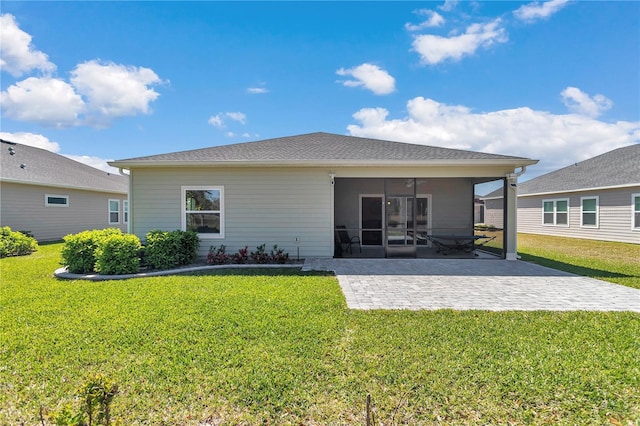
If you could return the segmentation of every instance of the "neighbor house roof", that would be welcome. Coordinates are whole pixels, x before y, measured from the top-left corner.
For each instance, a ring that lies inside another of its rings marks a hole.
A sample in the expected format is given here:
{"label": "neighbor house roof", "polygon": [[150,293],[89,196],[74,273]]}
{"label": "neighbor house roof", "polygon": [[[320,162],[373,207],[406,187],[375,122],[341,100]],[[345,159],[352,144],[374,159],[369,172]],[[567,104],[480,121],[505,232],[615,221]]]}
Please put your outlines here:
{"label": "neighbor house roof", "polygon": [[[616,149],[586,160],[540,176],[519,184],[518,191],[518,196],[524,196],[567,192],[620,187],[640,186],[640,143]],[[502,197],[502,188],[501,188],[481,198]]]}
{"label": "neighbor house roof", "polygon": [[523,165],[534,164],[538,161],[525,158],[429,146],[339,135],[319,132],[294,136],[220,146],[113,161],[110,165],[123,168],[153,166],[222,165],[374,165],[384,164],[422,165],[426,163],[441,164],[512,164],[516,167]]}
{"label": "neighbor house roof", "polygon": [[529,195],[543,193],[563,192],[590,189],[640,185],[640,143],[617,149],[532,179],[521,184],[518,191],[519,195]]}
{"label": "neighbor house roof", "polygon": [[128,178],[117,174],[111,174],[46,150],[0,139],[0,181],[37,185],[87,190],[102,192],[128,193]]}

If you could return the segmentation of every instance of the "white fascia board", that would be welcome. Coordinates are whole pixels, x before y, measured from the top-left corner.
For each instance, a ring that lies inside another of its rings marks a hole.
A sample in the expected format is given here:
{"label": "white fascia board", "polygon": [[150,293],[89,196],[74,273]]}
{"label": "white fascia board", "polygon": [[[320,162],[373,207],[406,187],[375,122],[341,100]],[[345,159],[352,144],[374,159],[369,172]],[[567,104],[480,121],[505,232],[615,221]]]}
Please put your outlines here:
{"label": "white fascia board", "polygon": [[636,187],[640,187],[640,182],[638,183],[632,183],[628,184],[607,186],[572,189],[552,191],[522,194],[518,194],[518,197],[526,197],[541,196],[570,193],[581,192],[595,191],[617,189],[622,189]]}

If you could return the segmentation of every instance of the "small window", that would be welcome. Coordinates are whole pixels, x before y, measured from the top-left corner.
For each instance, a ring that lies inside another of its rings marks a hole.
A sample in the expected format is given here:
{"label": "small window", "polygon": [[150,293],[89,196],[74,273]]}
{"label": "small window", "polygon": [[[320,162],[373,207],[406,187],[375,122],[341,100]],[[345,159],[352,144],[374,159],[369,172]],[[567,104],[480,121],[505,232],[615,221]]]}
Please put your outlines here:
{"label": "small window", "polygon": [[127,224],[129,221],[129,201],[127,200],[123,200],[123,223]]}
{"label": "small window", "polygon": [[640,194],[633,194],[632,197],[632,208],[633,210],[632,215],[633,213],[632,220],[632,226],[634,230],[640,230]]}
{"label": "small window", "polygon": [[119,224],[120,222],[120,201],[118,200],[109,200],[108,204],[109,208],[108,215],[109,213],[109,224]]}
{"label": "small window", "polygon": [[543,225],[554,226],[569,226],[569,199],[559,199],[557,200],[543,200]]}
{"label": "small window", "polygon": [[47,206],[62,207],[68,207],[69,203],[69,196],[65,195],[58,195],[46,194],[45,197],[45,205]]}
{"label": "small window", "polygon": [[598,227],[598,197],[581,197],[581,227]]}
{"label": "small window", "polygon": [[194,230],[205,237],[218,238],[224,238],[224,230],[223,187],[182,187],[183,201],[182,230]]}

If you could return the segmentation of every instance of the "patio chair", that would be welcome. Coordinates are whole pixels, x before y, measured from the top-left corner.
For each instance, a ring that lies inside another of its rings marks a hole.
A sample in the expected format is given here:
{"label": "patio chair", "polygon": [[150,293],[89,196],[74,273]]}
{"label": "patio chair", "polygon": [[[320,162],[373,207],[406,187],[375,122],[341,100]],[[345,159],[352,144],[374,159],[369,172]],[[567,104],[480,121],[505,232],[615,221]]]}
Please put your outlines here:
{"label": "patio chair", "polygon": [[346,229],[346,226],[338,225],[336,227],[336,231],[337,239],[340,245],[341,250],[348,249],[351,254],[353,254],[352,249],[352,245],[358,245],[361,254],[362,253],[361,244],[359,236],[352,236],[350,237]]}

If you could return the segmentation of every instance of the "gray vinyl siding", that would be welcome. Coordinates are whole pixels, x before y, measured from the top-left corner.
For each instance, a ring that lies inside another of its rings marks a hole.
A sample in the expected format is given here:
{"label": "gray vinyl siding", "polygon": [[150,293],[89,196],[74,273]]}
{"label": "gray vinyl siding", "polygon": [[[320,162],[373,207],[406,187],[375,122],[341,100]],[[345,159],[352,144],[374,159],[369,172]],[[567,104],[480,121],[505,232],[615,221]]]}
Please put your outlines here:
{"label": "gray vinyl siding", "polygon": [[[2,182],[0,189],[0,222],[2,226],[8,226],[17,231],[30,231],[38,241],[52,241],[62,239],[65,235],[77,233],[86,230],[117,227],[126,233],[127,225],[123,223],[123,201],[127,199],[127,195],[119,193],[108,193],[7,182]],[[120,225],[109,224],[108,205],[108,199],[120,200]],[[45,194],[68,196],[69,203],[67,207],[45,205]]]}
{"label": "gray vinyl siding", "polygon": [[332,206],[332,188],[329,177],[329,170],[321,169],[286,168],[191,168],[134,169],[131,173],[132,190],[131,199],[131,231],[142,239],[152,229],[168,230],[182,229],[182,186],[208,186],[224,188],[224,238],[201,238],[200,256],[205,256],[211,246],[225,245],[228,253],[234,253],[246,245],[251,250],[264,243],[269,251],[275,243],[293,256],[308,257],[333,257]]}
{"label": "gray vinyl siding", "polygon": [[[632,230],[632,214],[631,195],[640,192],[640,186],[629,188],[586,191],[530,196],[522,196],[518,198],[518,232],[579,238],[640,244],[640,231]],[[569,226],[548,226],[542,224],[542,200],[569,199]],[[598,228],[581,227],[581,198],[597,196],[599,200],[599,224]]]}

